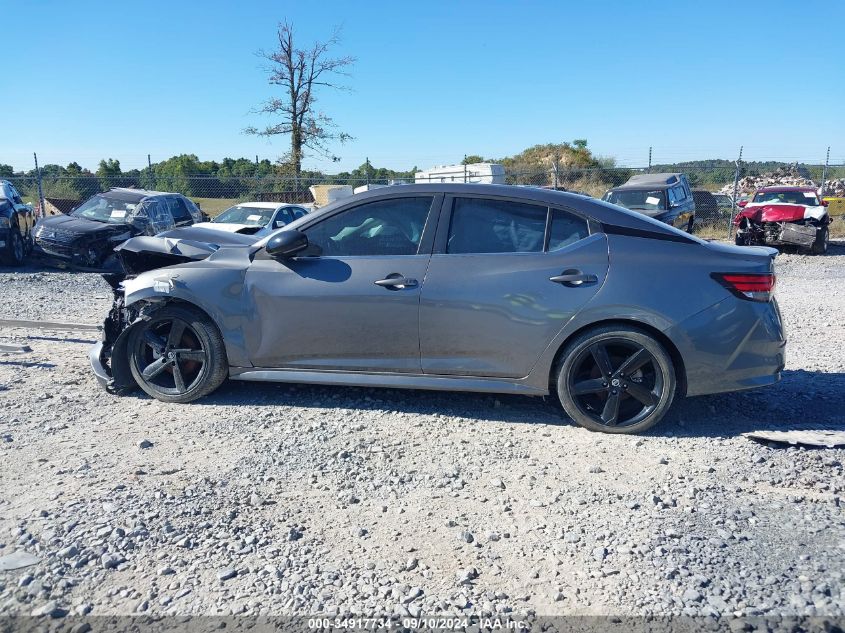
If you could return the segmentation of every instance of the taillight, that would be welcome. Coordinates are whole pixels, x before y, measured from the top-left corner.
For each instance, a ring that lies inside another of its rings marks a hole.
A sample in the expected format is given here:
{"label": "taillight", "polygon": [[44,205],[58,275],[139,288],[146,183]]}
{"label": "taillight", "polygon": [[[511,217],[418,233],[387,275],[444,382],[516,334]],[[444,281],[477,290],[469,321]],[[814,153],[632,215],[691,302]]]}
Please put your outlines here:
{"label": "taillight", "polygon": [[754,301],[769,302],[774,292],[776,281],[775,275],[771,273],[712,273],[712,277],[738,297]]}

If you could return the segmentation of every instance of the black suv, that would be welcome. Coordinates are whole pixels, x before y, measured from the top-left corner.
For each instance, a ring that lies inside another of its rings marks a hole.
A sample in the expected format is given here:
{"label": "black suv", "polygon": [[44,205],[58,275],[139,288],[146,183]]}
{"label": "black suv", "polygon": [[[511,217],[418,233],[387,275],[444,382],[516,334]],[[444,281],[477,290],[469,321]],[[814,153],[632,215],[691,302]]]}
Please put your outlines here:
{"label": "black suv", "polygon": [[96,272],[120,272],[120,265],[113,251],[115,247],[131,237],[139,235],[154,235],[160,232],[202,221],[202,213],[192,201],[180,194],[124,188],[114,188],[107,192],[94,195],[68,215],[52,216],[41,219],[35,226],[35,252],[39,257],[56,266]]}
{"label": "black suv", "polygon": [[623,185],[608,190],[601,200],[628,208],[691,233],[694,225],[696,206],[686,175],[681,173],[658,173],[656,174],[638,174],[633,176]]}
{"label": "black suv", "polygon": [[0,180],[0,261],[9,265],[18,266],[22,264],[27,253],[31,250],[32,244],[33,212],[31,206],[24,203],[19,193],[9,181]]}

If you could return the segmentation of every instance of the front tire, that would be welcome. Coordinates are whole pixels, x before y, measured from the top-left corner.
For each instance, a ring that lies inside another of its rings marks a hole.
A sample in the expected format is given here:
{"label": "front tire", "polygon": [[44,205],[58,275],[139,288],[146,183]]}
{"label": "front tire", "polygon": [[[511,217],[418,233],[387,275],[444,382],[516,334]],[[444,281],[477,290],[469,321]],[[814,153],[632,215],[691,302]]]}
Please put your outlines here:
{"label": "front tire", "polygon": [[4,254],[4,262],[12,266],[18,267],[22,265],[26,254],[26,250],[24,241],[17,226],[13,225],[9,231],[9,240],[6,246],[6,251]]}
{"label": "front tire", "polygon": [[215,324],[204,314],[197,309],[176,305],[168,305],[152,313],[150,319],[135,326],[127,342],[130,369],[134,379],[141,389],[149,395],[164,402],[187,403],[213,392],[228,376],[228,364],[223,339]]}
{"label": "front tire", "polygon": [[824,254],[827,252],[829,243],[829,227],[826,225],[817,230],[816,239],[811,248],[811,253],[818,255]]}
{"label": "front tire", "polygon": [[569,343],[562,353],[557,376],[557,391],[565,412],[579,425],[592,431],[620,434],[633,434],[642,432],[660,422],[670,408],[676,392],[677,382],[671,358],[663,345],[652,336],[639,328],[623,326],[603,326],[586,331]]}

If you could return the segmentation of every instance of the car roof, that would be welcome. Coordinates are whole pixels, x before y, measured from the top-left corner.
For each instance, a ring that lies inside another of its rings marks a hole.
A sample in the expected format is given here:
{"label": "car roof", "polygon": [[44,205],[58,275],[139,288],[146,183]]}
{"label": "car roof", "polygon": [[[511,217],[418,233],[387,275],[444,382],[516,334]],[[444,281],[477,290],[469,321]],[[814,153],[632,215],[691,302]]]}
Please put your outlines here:
{"label": "car roof", "polygon": [[757,192],[811,192],[816,193],[817,189],[813,187],[805,186],[769,186],[767,187],[762,187],[757,189]]}
{"label": "car roof", "polygon": [[289,203],[268,202],[256,201],[248,201],[244,202],[239,202],[232,206],[247,206],[256,208],[275,209],[285,207],[300,207],[301,205]]}
{"label": "car roof", "polygon": [[339,199],[293,222],[288,226],[296,228],[303,224],[313,222],[323,215],[341,207],[368,200],[375,200],[399,195],[434,195],[438,194],[451,195],[471,195],[507,198],[528,203],[539,203],[567,208],[591,218],[598,222],[614,226],[670,235],[675,237],[682,236],[691,241],[698,241],[694,237],[640,213],[590,197],[575,193],[530,187],[519,187],[512,185],[469,183],[427,183],[417,184],[392,185],[371,190]]}
{"label": "car roof", "polygon": [[656,173],[654,174],[636,174],[630,177],[627,182],[619,186],[613,188],[610,190],[638,189],[649,188],[667,188],[681,183],[683,174],[681,173]]}
{"label": "car roof", "polygon": [[140,200],[148,197],[163,196],[181,196],[182,194],[171,192],[166,192],[133,188],[123,187],[112,187],[109,191],[100,193],[99,195],[111,195],[114,197],[126,196],[127,198],[132,197]]}

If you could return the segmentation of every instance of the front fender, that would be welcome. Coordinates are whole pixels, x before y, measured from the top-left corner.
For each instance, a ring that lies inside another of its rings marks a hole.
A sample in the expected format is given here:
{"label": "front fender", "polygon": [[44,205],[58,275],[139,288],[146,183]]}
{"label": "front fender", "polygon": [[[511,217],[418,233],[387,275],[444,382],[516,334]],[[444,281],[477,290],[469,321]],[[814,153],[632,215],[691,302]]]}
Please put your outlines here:
{"label": "front fender", "polygon": [[164,269],[151,271],[124,282],[125,305],[129,307],[142,303],[155,303],[178,302],[190,304],[204,312],[214,323],[222,335],[230,366],[251,367],[246,350],[243,331],[244,316],[248,309],[243,297],[243,275],[231,270],[228,275],[218,270],[215,275],[189,274],[183,267],[179,271]]}

